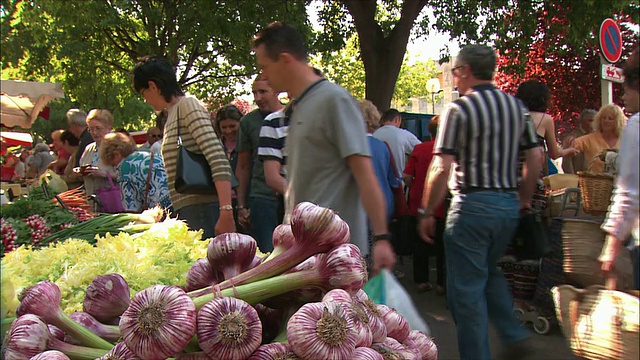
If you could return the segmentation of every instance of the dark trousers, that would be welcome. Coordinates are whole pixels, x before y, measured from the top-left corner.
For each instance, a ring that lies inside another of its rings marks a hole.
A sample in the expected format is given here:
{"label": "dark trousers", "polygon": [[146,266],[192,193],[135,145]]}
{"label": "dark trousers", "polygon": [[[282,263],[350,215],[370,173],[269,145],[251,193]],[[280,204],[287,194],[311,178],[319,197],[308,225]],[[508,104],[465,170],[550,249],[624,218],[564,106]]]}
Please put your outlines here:
{"label": "dark trousers", "polygon": [[[445,287],[445,262],[443,236],[445,225],[445,219],[437,219],[435,233],[434,244],[428,244],[420,237],[416,230],[412,231],[414,249],[413,256],[413,274],[415,283],[428,283],[430,275],[430,257],[435,255],[436,261],[436,285]],[[412,229],[417,229],[417,217],[412,217]]]}

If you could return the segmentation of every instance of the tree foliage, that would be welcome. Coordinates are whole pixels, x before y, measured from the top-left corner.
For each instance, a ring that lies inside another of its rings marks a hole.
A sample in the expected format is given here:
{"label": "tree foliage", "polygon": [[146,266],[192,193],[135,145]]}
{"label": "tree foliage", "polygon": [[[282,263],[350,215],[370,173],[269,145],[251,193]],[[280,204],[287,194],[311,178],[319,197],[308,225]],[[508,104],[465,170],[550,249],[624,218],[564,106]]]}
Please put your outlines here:
{"label": "tree foliage", "polygon": [[[345,40],[355,31],[360,37],[360,47],[366,75],[366,95],[380,108],[388,107],[406,48],[410,33],[415,37],[427,36],[433,31],[444,33],[460,43],[492,43],[499,52],[510,60],[505,70],[511,73],[522,73],[526,68],[528,51],[541,35],[538,31],[540,22],[546,24],[545,33],[557,39],[549,50],[565,53],[570,52],[576,56],[585,56],[589,54],[582,46],[585,40],[593,37],[603,19],[622,12],[631,15],[631,21],[637,24],[639,15],[637,3],[631,0],[543,0],[522,1],[517,0],[376,0],[323,0],[323,11],[319,13],[324,32],[328,34],[327,41],[334,44],[341,36]],[[446,60],[450,54],[441,52],[441,61]]]}
{"label": "tree foliage", "polygon": [[[552,105],[548,111],[556,121],[556,129],[560,133],[578,126],[578,118],[581,111],[588,108],[599,109],[601,104],[600,59],[598,41],[595,34],[583,40],[583,45],[579,49],[557,46],[562,42],[565,35],[561,33],[547,32],[548,26],[546,16],[541,16],[535,35],[536,40],[531,45],[527,52],[515,53],[507,52],[498,57],[498,73],[496,77],[497,86],[514,95],[520,83],[529,79],[536,79],[547,84],[552,93],[553,99]],[[631,30],[633,19],[629,16],[623,14],[616,16],[623,36],[623,52],[622,63],[628,58],[634,46],[638,45],[638,34]],[[622,106],[621,96],[623,91],[619,84],[613,84],[613,101]],[[513,71],[523,60],[525,64],[525,69],[523,73]],[[558,22],[569,21],[557,16],[553,21]]]}
{"label": "tree foliage", "polygon": [[149,119],[153,111],[132,93],[130,73],[133,65],[145,55],[165,56],[176,65],[180,84],[193,94],[204,100],[212,98],[232,100],[240,84],[256,73],[255,60],[251,53],[250,39],[262,26],[271,21],[278,20],[294,24],[308,37],[312,35],[306,20],[305,0],[248,0],[226,1],[194,0],[169,1],[155,0],[64,0],[3,0],[0,10],[3,48],[1,56],[3,75],[24,80],[61,82],[70,100],[83,108],[107,108],[115,114],[116,125],[135,124],[141,119]]}
{"label": "tree foliage", "polygon": [[[367,98],[365,88],[365,68],[360,53],[357,34],[346,41],[345,47],[339,51],[325,52],[311,58],[311,64],[322,70],[324,76],[348,90],[355,98],[360,99]],[[438,71],[434,60],[416,62],[410,65],[408,54],[404,58],[395,86],[391,102],[395,104],[407,105],[410,98],[421,97],[427,98],[432,101],[426,88],[426,83],[429,79],[437,77]]]}

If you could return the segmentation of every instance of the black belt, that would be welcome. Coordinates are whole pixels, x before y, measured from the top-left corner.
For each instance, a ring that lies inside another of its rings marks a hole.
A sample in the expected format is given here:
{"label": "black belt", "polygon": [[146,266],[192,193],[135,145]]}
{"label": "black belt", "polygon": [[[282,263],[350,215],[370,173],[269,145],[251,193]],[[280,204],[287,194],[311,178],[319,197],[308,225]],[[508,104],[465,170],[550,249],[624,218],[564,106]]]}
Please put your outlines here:
{"label": "black belt", "polygon": [[514,192],[517,190],[514,188],[489,188],[473,187],[469,187],[460,190],[461,195],[462,194],[467,194],[471,193],[485,191],[494,192],[505,193],[510,192]]}

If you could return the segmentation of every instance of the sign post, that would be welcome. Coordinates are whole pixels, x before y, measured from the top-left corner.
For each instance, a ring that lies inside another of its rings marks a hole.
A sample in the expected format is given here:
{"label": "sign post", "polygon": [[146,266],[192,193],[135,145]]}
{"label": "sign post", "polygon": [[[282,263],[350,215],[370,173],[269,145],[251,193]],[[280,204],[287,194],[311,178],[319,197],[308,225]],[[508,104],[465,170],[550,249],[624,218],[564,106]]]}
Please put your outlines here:
{"label": "sign post", "polygon": [[[605,76],[606,74],[605,66],[610,66],[607,64],[615,64],[620,58],[622,54],[622,38],[620,30],[616,22],[612,18],[607,18],[601,24],[598,37],[600,46],[601,54],[601,105],[609,104],[613,102],[612,89],[612,83],[614,75],[610,76]],[[615,74],[615,71],[610,69],[608,74]],[[617,69],[615,67],[610,68]]]}

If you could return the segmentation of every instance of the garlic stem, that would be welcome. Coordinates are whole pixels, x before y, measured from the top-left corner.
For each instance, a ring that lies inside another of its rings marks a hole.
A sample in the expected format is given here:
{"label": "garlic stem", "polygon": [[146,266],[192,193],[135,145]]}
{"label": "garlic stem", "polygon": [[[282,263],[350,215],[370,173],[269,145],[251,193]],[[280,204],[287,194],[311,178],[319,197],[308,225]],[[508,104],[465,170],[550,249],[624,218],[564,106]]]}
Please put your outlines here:
{"label": "garlic stem", "polygon": [[[219,284],[220,290],[272,277],[282,273],[310,257],[316,254],[328,251],[337,246],[348,243],[350,238],[349,228],[345,221],[331,210],[304,201],[295,208],[300,208],[299,215],[293,214],[297,222],[292,224],[292,231],[297,241],[293,246],[271,260],[261,264]],[[201,296],[211,292],[210,287],[187,294],[193,298]]]}
{"label": "garlic stem", "polygon": [[[239,298],[253,305],[275,296],[282,294],[301,287],[319,287],[326,291],[336,288],[340,288],[350,291],[361,288],[364,282],[365,273],[358,248],[351,244],[343,244],[333,249],[325,256],[317,267],[307,270],[279,275],[275,277],[237,286],[232,289],[222,289],[218,295]],[[206,303],[217,297],[216,294],[208,294],[192,299],[199,310]]]}
{"label": "garlic stem", "polygon": [[17,310],[18,315],[30,313],[41,317],[46,323],[54,325],[73,337],[84,345],[89,347],[109,350],[114,347],[112,344],[96,335],[81,325],[76,322],[63,312],[60,306],[61,295],[58,286],[54,283],[46,281],[41,281],[32,287],[25,290],[20,296],[20,304]]}
{"label": "garlic stem", "polygon": [[55,338],[51,338],[49,341],[49,349],[61,351],[71,359],[76,360],[93,360],[101,357],[105,355],[109,350],[74,345],[66,343]]}

